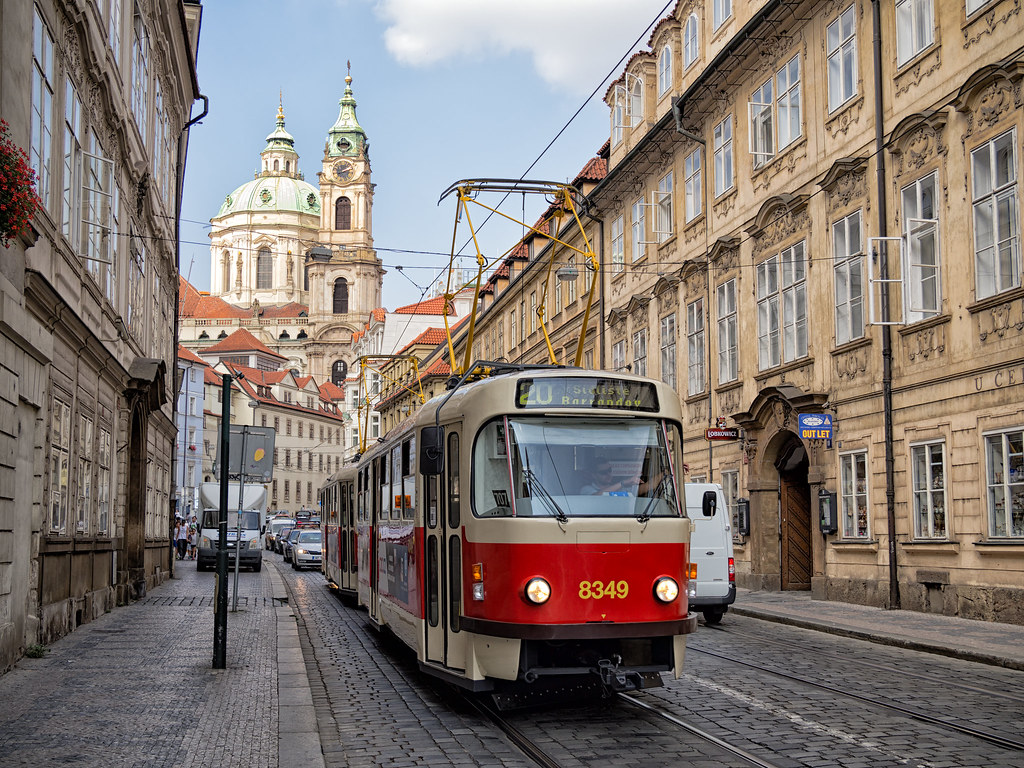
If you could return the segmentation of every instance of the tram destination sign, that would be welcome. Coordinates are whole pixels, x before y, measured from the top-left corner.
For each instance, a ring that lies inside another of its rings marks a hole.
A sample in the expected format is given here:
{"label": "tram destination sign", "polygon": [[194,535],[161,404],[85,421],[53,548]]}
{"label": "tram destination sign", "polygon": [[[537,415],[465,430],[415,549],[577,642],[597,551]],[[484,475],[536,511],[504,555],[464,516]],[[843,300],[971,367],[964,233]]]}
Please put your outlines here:
{"label": "tram destination sign", "polygon": [[654,412],[659,409],[657,392],[654,384],[647,382],[608,378],[558,377],[552,378],[521,379],[517,382],[516,407],[528,409],[579,408]]}

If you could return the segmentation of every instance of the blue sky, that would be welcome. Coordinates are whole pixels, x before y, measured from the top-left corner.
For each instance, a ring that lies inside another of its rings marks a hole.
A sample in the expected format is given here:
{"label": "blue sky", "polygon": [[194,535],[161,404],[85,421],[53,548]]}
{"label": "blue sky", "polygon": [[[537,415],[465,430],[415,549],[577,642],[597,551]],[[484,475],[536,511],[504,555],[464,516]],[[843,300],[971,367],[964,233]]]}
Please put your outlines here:
{"label": "blue sky", "polygon": [[[305,178],[315,185],[327,131],[335,121],[350,60],[359,121],[368,134],[374,184],[374,242],[387,270],[382,298],[389,309],[416,301],[445,269],[451,244],[456,204],[452,198],[437,206],[439,195],[457,179],[487,177],[515,178],[523,174],[584,103],[586,107],[526,177],[570,181],[609,136],[609,116],[602,99],[607,83],[622,72],[621,58],[646,46],[651,27],[675,5],[667,0],[237,0],[208,0],[204,3],[198,61],[199,87],[210,100],[210,114],[193,129],[188,152],[182,215],[181,273],[202,291],[210,289],[209,222],[227,194],[253,177],[266,136],[273,130],[279,95],[283,93],[287,130],[294,136]],[[489,223],[482,232],[485,255],[501,254],[523,232],[512,225]],[[532,222],[544,207],[542,200],[526,200],[526,219]],[[521,215],[524,201],[519,197],[509,200],[508,214]]]}

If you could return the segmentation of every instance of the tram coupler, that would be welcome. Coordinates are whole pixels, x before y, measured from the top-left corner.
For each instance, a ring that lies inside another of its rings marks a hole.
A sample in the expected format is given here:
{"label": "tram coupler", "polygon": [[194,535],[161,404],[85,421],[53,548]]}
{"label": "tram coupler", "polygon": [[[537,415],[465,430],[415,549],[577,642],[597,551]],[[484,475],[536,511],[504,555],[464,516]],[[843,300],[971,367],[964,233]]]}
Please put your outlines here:
{"label": "tram coupler", "polygon": [[639,672],[631,670],[624,670],[616,663],[610,660],[603,659],[598,661],[597,673],[603,685],[610,690],[618,692],[640,690],[644,688],[644,678]]}

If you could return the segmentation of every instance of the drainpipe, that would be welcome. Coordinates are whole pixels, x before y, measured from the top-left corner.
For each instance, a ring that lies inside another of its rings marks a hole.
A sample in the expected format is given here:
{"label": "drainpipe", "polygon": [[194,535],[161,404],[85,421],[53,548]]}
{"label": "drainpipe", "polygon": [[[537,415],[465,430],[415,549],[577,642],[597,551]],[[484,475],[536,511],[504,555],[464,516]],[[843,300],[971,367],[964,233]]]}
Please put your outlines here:
{"label": "drainpipe", "polygon": [[[889,321],[888,252],[884,250],[879,253],[879,271],[881,290],[881,337],[883,366],[882,381],[885,457],[886,507],[888,534],[889,609],[895,610],[901,608],[899,589],[895,523],[892,378],[892,342]],[[878,208],[878,229],[880,237],[887,237],[887,217],[884,150],[883,95],[880,1],[872,0],[872,14],[873,36],[872,40],[875,96],[875,152]]]}

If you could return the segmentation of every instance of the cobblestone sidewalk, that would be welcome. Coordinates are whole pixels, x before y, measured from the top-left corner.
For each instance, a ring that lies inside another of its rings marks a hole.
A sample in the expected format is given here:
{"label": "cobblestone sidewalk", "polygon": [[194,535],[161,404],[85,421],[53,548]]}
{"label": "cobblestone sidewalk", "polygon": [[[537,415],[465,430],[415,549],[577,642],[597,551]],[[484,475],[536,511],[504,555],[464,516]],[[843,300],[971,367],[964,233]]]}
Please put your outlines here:
{"label": "cobblestone sidewalk", "polygon": [[153,590],[145,599],[102,616],[55,643],[43,659],[24,659],[0,679],[0,766],[160,766],[188,768],[204,766],[276,766],[278,762],[278,620],[272,588],[273,572],[239,574],[239,610],[228,616],[227,670],[212,670],[214,574],[196,572],[194,562],[176,562],[178,577]]}

